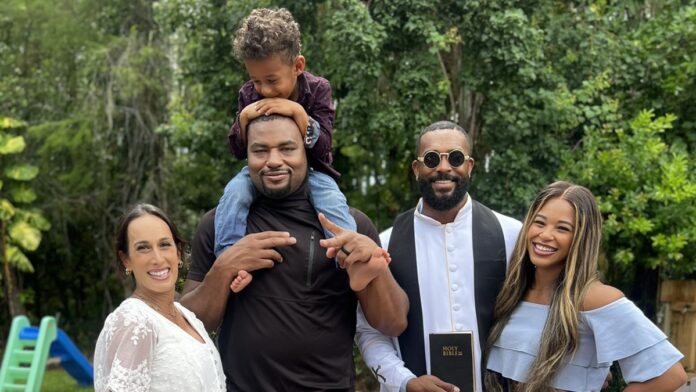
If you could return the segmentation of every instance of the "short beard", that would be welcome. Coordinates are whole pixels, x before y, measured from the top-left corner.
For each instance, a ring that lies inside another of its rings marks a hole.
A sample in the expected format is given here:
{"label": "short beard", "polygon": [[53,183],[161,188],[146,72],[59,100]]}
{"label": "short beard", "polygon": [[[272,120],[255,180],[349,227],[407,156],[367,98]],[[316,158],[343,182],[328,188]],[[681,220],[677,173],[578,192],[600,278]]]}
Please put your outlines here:
{"label": "short beard", "polygon": [[[425,203],[430,207],[437,211],[447,211],[457,206],[463,200],[467,193],[470,185],[470,176],[458,176],[441,173],[436,176],[427,178],[420,178],[418,181],[418,186]],[[438,196],[432,187],[432,183],[439,180],[450,180],[454,182],[455,186],[454,190],[450,195],[442,196]]]}
{"label": "short beard", "polygon": [[284,198],[288,196],[293,192],[292,185],[293,184],[292,179],[293,173],[292,171],[288,171],[289,176],[288,181],[286,186],[282,188],[269,190],[266,187],[262,178],[261,182],[261,186],[260,193],[266,197],[272,199],[280,199]]}

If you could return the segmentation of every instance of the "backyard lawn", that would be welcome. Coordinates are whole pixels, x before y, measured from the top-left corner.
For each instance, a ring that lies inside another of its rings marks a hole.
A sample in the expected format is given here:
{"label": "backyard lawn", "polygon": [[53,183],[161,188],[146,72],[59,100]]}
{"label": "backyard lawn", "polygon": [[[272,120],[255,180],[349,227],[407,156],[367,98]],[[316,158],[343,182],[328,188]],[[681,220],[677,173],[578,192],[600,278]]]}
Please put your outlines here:
{"label": "backyard lawn", "polygon": [[61,368],[56,368],[54,369],[47,369],[45,375],[43,384],[41,390],[43,392],[69,392],[74,391],[87,392],[94,391],[92,387],[86,388],[80,388],[75,380]]}

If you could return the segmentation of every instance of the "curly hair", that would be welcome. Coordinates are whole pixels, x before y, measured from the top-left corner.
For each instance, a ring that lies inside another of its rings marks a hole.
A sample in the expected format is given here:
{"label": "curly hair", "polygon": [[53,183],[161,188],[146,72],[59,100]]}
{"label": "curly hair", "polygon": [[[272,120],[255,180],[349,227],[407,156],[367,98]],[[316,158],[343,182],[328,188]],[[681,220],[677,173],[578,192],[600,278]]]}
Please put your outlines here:
{"label": "curly hair", "polygon": [[286,61],[292,64],[301,51],[301,37],[298,23],[294,19],[292,15],[287,9],[281,8],[276,10],[272,9],[263,8],[254,10],[242,22],[241,26],[237,31],[233,44],[235,54],[240,60],[253,59],[264,59],[276,54],[280,55]]}

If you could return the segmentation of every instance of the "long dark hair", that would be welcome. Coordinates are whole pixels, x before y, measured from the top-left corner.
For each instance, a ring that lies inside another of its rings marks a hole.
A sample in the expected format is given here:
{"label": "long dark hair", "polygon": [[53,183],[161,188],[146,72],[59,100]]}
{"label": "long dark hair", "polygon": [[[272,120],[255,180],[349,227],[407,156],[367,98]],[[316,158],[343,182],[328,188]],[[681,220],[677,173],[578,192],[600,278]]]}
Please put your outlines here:
{"label": "long dark hair", "polygon": [[[528,374],[526,383],[517,390],[533,392],[554,391],[550,384],[563,359],[576,352],[579,336],[578,329],[580,309],[584,295],[589,285],[597,280],[597,267],[602,231],[602,218],[595,198],[587,188],[564,181],[559,181],[551,184],[542,190],[536,197],[527,214],[514,251],[502,290],[497,298],[494,314],[495,323],[489,336],[486,352],[489,352],[495,342],[500,336],[511,315],[534,281],[534,266],[531,262],[527,249],[528,231],[540,209],[550,200],[559,198],[567,201],[573,206],[575,217],[575,228],[572,242],[565,262],[563,271],[559,274],[549,308],[549,312],[542,335],[538,354]],[[486,390],[495,392],[504,390],[502,376],[496,372],[486,371],[485,380]]]}
{"label": "long dark hair", "polygon": [[128,254],[128,227],[133,220],[145,215],[152,215],[157,217],[166,223],[171,231],[179,256],[183,261],[184,253],[184,249],[186,242],[181,236],[172,220],[159,208],[150,204],[141,203],[134,206],[123,215],[119,223],[115,239],[115,258],[117,270],[125,275],[125,269],[120,256],[122,254]]}

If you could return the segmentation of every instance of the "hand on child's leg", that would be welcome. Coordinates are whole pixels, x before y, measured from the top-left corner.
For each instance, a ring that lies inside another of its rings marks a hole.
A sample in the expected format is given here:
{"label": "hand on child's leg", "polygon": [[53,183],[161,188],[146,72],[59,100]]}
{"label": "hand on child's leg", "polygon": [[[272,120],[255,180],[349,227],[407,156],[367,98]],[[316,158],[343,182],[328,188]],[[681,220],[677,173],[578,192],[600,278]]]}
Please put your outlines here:
{"label": "hand on child's leg", "polygon": [[230,286],[230,288],[234,293],[238,293],[246,287],[250,283],[252,279],[252,275],[248,272],[243,270],[240,270]]}

